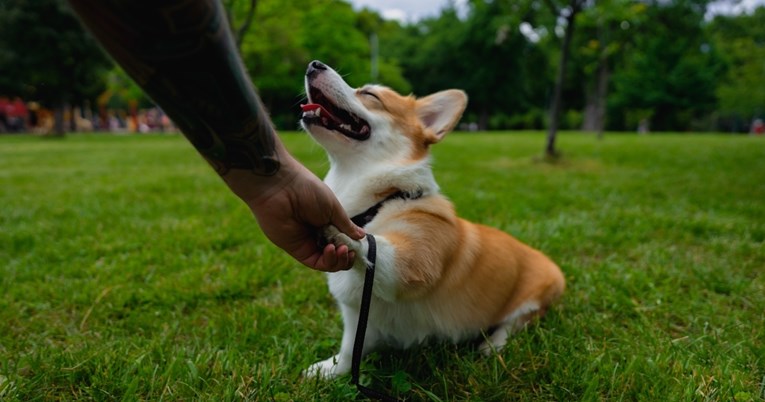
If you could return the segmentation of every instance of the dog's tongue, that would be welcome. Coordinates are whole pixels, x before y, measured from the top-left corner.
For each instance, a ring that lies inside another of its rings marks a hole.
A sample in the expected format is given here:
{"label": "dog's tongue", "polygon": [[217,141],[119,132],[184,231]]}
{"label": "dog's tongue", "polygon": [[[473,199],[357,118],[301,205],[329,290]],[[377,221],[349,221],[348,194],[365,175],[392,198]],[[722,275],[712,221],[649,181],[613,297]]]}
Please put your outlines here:
{"label": "dog's tongue", "polygon": [[307,113],[314,112],[314,116],[321,116],[324,120],[326,126],[328,119],[340,125],[342,122],[325,108],[321,104],[312,103],[310,104],[301,104],[301,108],[303,113]]}
{"label": "dog's tongue", "polygon": [[318,109],[324,109],[320,104],[316,104],[315,103],[311,104],[301,104],[301,108],[303,112],[305,112],[312,111]]}

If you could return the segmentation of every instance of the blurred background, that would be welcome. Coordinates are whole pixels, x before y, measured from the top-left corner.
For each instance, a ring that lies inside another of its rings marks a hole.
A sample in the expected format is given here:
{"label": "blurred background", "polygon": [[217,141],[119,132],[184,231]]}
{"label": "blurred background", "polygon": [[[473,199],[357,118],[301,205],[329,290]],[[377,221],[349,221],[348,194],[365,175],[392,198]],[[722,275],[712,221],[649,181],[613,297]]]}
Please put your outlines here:
{"label": "blurred background", "polygon": [[[726,1],[684,0],[469,0],[457,1],[223,0],[243,60],[260,95],[280,130],[296,130],[303,97],[303,74],[308,61],[318,58],[337,69],[353,87],[374,81],[408,94],[422,95],[448,88],[463,88],[471,97],[461,130],[565,129],[569,130],[646,132],[657,131],[694,132],[763,133],[765,112],[765,0]],[[174,130],[172,123],[100,49],[80,25],[64,0],[0,0],[0,133],[30,132],[57,136],[72,131],[146,132]]]}

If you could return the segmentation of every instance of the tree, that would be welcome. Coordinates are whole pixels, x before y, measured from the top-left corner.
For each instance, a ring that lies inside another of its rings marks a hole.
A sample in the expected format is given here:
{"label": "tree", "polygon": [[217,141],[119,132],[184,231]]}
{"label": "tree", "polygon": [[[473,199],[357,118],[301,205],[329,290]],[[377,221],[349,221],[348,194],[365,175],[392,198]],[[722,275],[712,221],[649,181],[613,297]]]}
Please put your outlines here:
{"label": "tree", "polygon": [[[543,79],[544,68],[547,64],[539,48],[520,32],[520,26],[525,16],[530,13],[530,3],[523,1],[488,2],[480,1],[472,1],[465,25],[465,29],[461,40],[454,43],[460,48],[454,52],[455,60],[452,65],[459,66],[456,72],[459,76],[465,90],[470,94],[471,110],[476,113],[479,129],[489,129],[492,116],[499,117],[515,113],[521,113],[527,110],[534,95],[531,84],[538,79]],[[448,64],[445,69],[451,68]]]}
{"label": "tree", "polygon": [[443,83],[450,82],[454,86],[462,88],[462,72],[456,70],[462,68],[456,64],[458,60],[463,54],[460,50],[460,46],[465,28],[463,23],[457,16],[453,9],[445,9],[439,17],[425,19],[405,27],[387,39],[394,44],[387,47],[381,46],[381,54],[390,58],[397,59],[403,68],[405,76],[408,82],[412,83],[412,90],[419,95],[424,95],[445,88]]}
{"label": "tree", "polygon": [[422,95],[449,88],[459,88],[468,92],[469,102],[464,119],[476,121],[479,129],[500,128],[511,124],[512,116],[523,114],[542,99],[546,61],[540,49],[520,33],[519,28],[524,16],[530,12],[528,1],[484,1],[474,0],[469,2],[467,15],[462,18],[454,7],[446,7],[439,16],[426,19],[405,27],[400,31],[388,55],[399,60],[406,76],[416,94]]}
{"label": "tree", "polygon": [[[296,0],[259,0],[252,26],[243,38],[241,50],[243,60],[262,99],[277,126],[293,129],[297,126],[299,111],[297,107],[304,91],[302,78],[308,63],[315,58],[321,60],[341,72],[352,86],[358,86],[370,81],[370,49],[367,36],[359,28],[359,15],[348,3],[331,0],[318,0],[307,2]],[[395,65],[387,65],[383,59],[380,68],[380,77],[390,83],[405,83]]]}
{"label": "tree", "polygon": [[102,77],[110,63],[92,38],[84,30],[63,0],[5,0],[0,15],[0,65],[0,91],[40,101],[45,106],[54,108],[56,119],[55,130],[56,134],[64,134],[63,113],[66,106],[94,99],[102,90],[104,83]]}
{"label": "tree", "polygon": [[603,0],[597,2],[594,6],[584,10],[580,17],[579,26],[579,34],[575,40],[576,51],[572,60],[575,67],[582,76],[580,81],[585,83],[585,102],[582,129],[586,131],[593,131],[597,133],[598,138],[602,138],[607,110],[607,103],[612,72],[622,60],[625,52],[629,48],[637,26],[642,22],[647,6],[643,3],[636,3],[629,0]]}
{"label": "tree", "polygon": [[716,85],[722,65],[717,51],[712,45],[703,28],[706,5],[706,1],[680,0],[665,2],[656,0],[647,7],[645,19],[633,29],[633,42],[621,68],[613,74],[614,91],[611,101],[615,120],[621,120],[622,128],[633,129],[642,121],[650,122],[651,130],[691,130],[696,120],[709,115],[716,107]]}
{"label": "tree", "polygon": [[563,107],[562,93],[567,71],[571,45],[575,28],[576,19],[587,3],[587,0],[569,0],[565,6],[561,6],[557,4],[552,0],[545,0],[544,2],[550,11],[556,18],[556,22],[559,20],[563,22],[564,27],[564,31],[560,47],[560,55],[553,93],[552,103],[550,109],[550,119],[545,148],[545,156],[550,159],[557,159],[559,154],[556,148],[556,143],[557,133],[561,111]]}
{"label": "tree", "polygon": [[[765,24],[765,7],[759,7],[750,15],[745,14],[730,16],[717,16],[709,26],[709,30],[713,38],[714,46],[719,49],[719,53],[723,55],[726,71],[717,86],[716,93],[720,103],[720,110],[729,122],[729,128],[733,130],[740,130],[748,128],[748,124],[756,117],[765,118]],[[745,124],[739,124],[743,118]]]}
{"label": "tree", "polygon": [[[392,20],[385,20],[375,11],[365,8],[358,12],[356,27],[370,40],[370,52],[377,50],[377,54],[370,54],[370,62],[375,64],[370,67],[370,76],[371,82],[379,82],[401,93],[410,93],[412,89],[410,84],[403,75],[403,69],[396,58],[389,57],[390,49],[396,46],[396,39],[403,30],[399,22]],[[372,43],[376,44],[376,49],[372,48]]]}

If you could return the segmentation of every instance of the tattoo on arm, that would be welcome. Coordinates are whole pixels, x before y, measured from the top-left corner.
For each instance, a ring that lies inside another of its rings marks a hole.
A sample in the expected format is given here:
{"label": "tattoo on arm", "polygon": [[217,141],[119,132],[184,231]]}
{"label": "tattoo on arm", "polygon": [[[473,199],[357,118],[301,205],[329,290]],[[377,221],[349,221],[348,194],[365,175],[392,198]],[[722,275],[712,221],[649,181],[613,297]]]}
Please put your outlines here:
{"label": "tattoo on arm", "polygon": [[231,169],[247,169],[259,175],[274,175],[281,166],[277,156],[275,130],[245,71],[236,49],[220,2],[216,0],[68,0],[85,24],[108,52],[178,126],[190,142],[213,166],[220,175],[224,175]]}

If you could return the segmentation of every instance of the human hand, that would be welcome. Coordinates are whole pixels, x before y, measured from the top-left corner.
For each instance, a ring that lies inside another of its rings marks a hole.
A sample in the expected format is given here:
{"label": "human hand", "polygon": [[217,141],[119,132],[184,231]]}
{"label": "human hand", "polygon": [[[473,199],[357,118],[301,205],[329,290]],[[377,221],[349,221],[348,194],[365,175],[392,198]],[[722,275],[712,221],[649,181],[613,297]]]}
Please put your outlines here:
{"label": "human hand", "polygon": [[[271,241],[304,265],[320,271],[331,272],[352,268],[355,255],[346,245],[337,246],[329,244],[320,249],[317,243],[317,237],[323,227],[331,224],[353,239],[362,239],[365,235],[363,230],[352,223],[333,193],[319,178],[291,157],[281,158],[282,165],[277,175],[259,180],[260,191],[252,191],[253,195],[239,194],[251,208],[262,230]],[[228,176],[223,178],[229,181],[235,177]]]}

